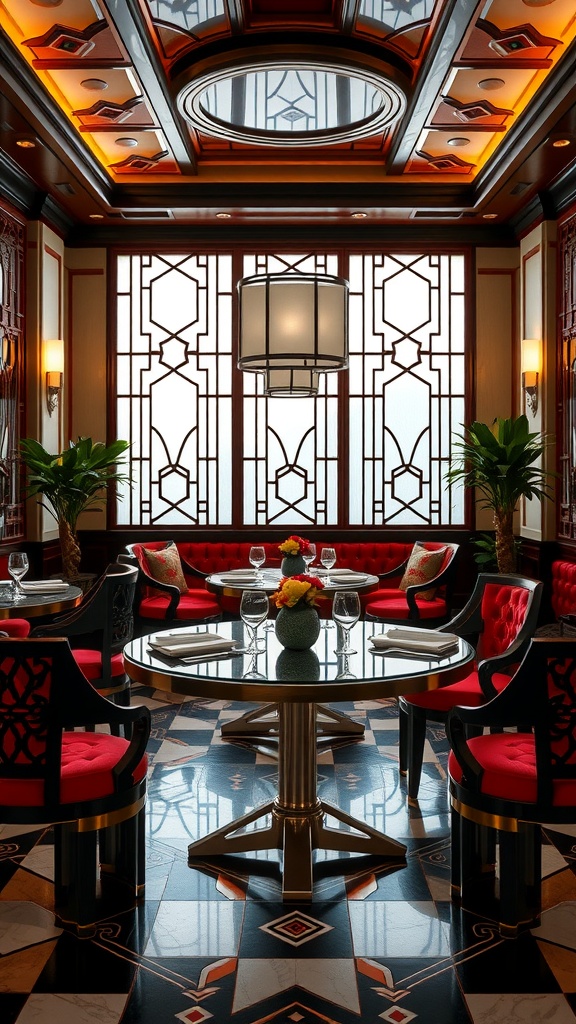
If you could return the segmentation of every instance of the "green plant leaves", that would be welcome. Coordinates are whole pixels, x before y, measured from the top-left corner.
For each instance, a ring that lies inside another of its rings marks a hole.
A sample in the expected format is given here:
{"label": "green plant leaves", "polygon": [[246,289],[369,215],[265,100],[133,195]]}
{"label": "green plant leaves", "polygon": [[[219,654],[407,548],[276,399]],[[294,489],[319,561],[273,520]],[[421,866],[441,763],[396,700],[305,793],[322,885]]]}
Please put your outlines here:
{"label": "green plant leaves", "polygon": [[50,454],[39,442],[32,438],[23,439],[19,444],[22,459],[28,470],[27,492],[29,496],[43,495],[49,504],[39,502],[58,521],[67,521],[74,535],[78,517],[81,512],[100,503],[105,500],[104,489],[111,483],[128,481],[129,477],[116,469],[117,460],[130,446],[129,442],[117,439],[109,445],[80,437],[77,442],[70,442],[69,447],[57,455]]}

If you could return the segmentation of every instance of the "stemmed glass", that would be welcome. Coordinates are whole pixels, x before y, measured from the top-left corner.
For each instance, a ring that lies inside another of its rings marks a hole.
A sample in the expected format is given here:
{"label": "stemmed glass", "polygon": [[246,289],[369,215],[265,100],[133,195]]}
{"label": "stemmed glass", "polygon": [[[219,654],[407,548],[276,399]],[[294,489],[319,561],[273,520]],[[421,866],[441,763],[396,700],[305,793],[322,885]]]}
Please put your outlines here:
{"label": "stemmed glass", "polygon": [[330,569],[333,568],[336,562],[336,553],[334,548],[330,547],[324,547],[321,551],[321,555],[320,560],[323,567],[327,570],[327,574],[325,578],[325,586],[330,586],[332,582],[329,573]]}
{"label": "stemmed glass", "polygon": [[309,549],[307,553],[301,555],[306,565],[306,571],[308,572],[311,564],[312,564],[316,557],[316,546],[314,542],[309,542]]}
{"label": "stemmed glass", "polygon": [[248,647],[235,649],[240,653],[247,653],[253,656],[257,653],[257,629],[260,624],[267,616],[269,608],[269,598],[265,591],[259,590],[252,590],[248,591],[243,591],[240,606],[240,617],[246,626],[250,636],[250,641]]}
{"label": "stemmed glass", "polygon": [[262,582],[263,578],[262,573],[260,573],[260,566],[264,564],[266,557],[264,546],[251,546],[249,553],[249,560],[256,570],[255,579],[256,582]]}
{"label": "stemmed glass", "polygon": [[14,582],[13,591],[14,601],[22,600],[25,596],[20,581],[27,574],[29,567],[29,563],[27,554],[23,552],[13,552],[9,554],[8,563],[8,571]]}
{"label": "stemmed glass", "polygon": [[343,630],[343,644],[337,648],[335,654],[347,656],[358,652],[350,649],[350,639],[349,632],[352,627],[359,620],[361,608],[359,596],[356,591],[340,590],[335,593],[333,601],[332,612],[333,619]]}

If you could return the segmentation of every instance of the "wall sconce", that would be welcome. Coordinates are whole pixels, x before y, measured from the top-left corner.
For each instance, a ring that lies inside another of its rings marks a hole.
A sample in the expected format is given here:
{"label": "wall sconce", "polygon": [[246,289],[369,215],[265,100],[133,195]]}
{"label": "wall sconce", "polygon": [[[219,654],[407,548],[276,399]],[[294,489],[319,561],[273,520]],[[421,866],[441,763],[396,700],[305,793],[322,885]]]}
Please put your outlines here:
{"label": "wall sconce", "polygon": [[537,339],[524,339],[522,342],[522,385],[526,398],[526,406],[531,412],[535,417],[538,407],[539,381],[541,365],[541,341]]}
{"label": "wall sconce", "polygon": [[51,339],[44,342],[44,361],[46,369],[46,395],[48,412],[50,417],[58,406],[63,383],[64,353],[64,342],[59,339]]}

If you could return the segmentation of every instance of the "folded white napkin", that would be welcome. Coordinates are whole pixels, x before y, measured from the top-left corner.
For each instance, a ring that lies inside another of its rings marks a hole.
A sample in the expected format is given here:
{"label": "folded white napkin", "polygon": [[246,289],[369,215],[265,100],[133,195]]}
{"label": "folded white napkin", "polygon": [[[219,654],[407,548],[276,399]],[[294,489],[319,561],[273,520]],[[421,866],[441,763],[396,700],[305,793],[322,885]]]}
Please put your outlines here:
{"label": "folded white napkin", "polygon": [[254,574],[248,574],[244,575],[223,573],[225,574],[220,574],[220,580],[224,583],[237,584],[254,584],[256,581]]}
{"label": "folded white napkin", "polygon": [[364,583],[368,577],[364,574],[354,574],[350,573],[346,575],[338,577],[333,583],[339,587],[345,587],[357,583]]}
{"label": "folded white napkin", "polygon": [[379,635],[369,637],[376,651],[394,651],[439,655],[450,653],[458,648],[459,638],[454,634],[437,631],[424,631],[396,628],[392,628]]}
{"label": "folded white napkin", "polygon": [[350,576],[366,578],[366,574],[349,568],[335,568],[328,570],[323,567],[314,568],[313,573],[319,576],[325,575],[334,576]]}
{"label": "folded white napkin", "polygon": [[188,655],[201,656],[230,652],[237,646],[237,641],[227,639],[216,634],[201,632],[199,633],[190,633],[170,634],[157,637],[151,637],[148,642],[150,648],[169,657],[180,658]]}
{"label": "folded white napkin", "polygon": [[256,570],[252,568],[239,568],[235,569],[227,570],[223,573],[218,575],[225,576],[249,576],[253,578],[256,574]]}
{"label": "folded white napkin", "polygon": [[30,581],[21,583],[22,589],[24,593],[32,594],[37,593],[52,593],[66,591],[69,585],[63,581],[55,580],[53,581]]}

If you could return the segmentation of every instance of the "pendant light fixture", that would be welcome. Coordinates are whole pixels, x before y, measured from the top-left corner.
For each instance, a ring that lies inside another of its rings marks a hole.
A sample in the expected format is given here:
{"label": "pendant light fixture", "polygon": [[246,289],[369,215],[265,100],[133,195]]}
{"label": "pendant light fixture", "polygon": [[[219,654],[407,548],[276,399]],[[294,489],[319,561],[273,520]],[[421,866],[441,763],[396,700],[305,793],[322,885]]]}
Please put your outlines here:
{"label": "pendant light fixture", "polygon": [[241,370],[266,374],[265,394],[316,394],[318,389],[317,373],[342,370],[348,366],[348,284],[343,278],[327,275],[286,273],[249,276],[238,283],[239,301],[239,337],[238,366]]}

